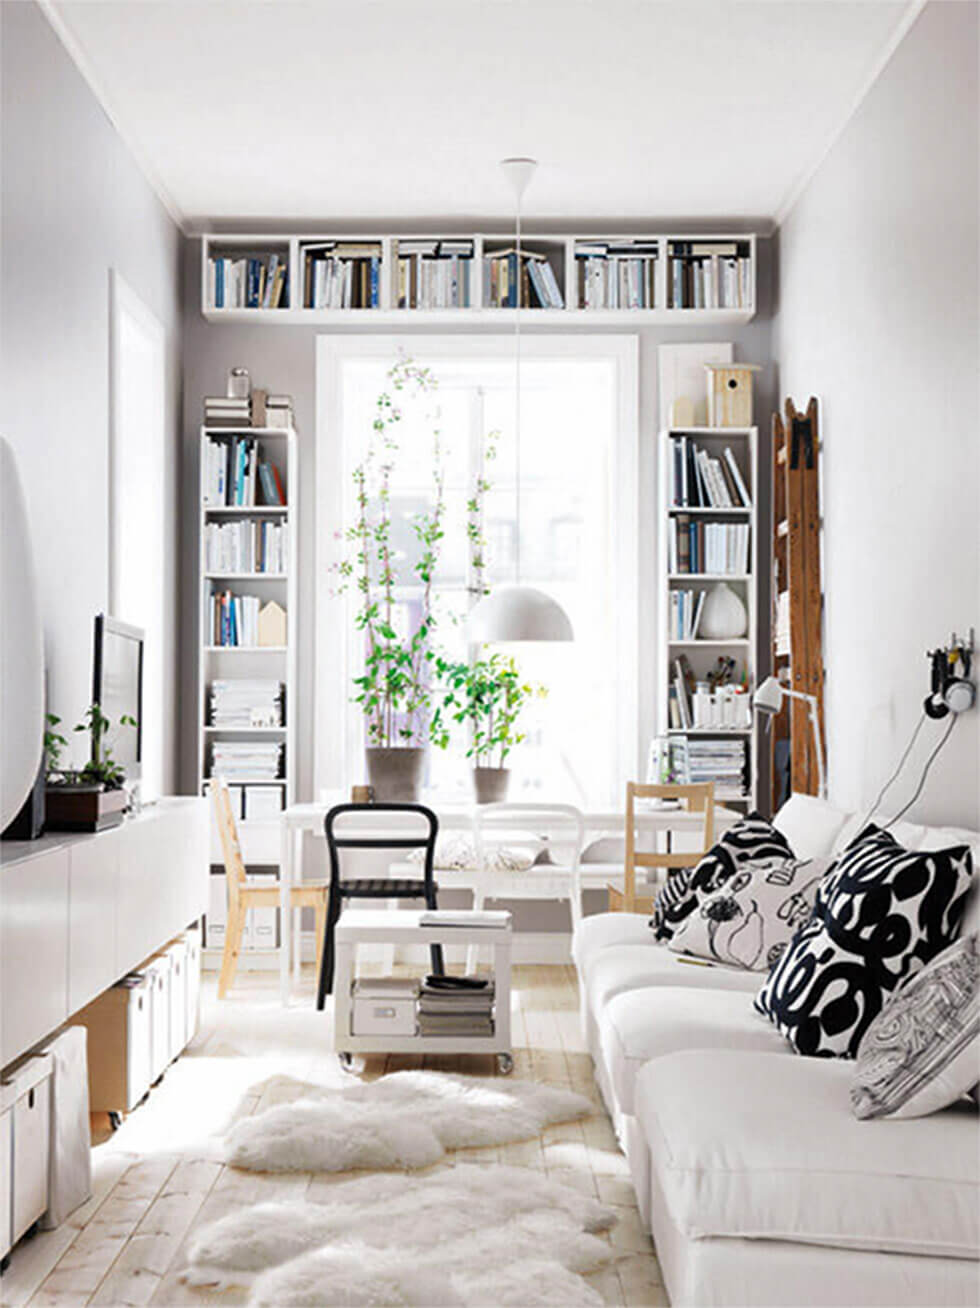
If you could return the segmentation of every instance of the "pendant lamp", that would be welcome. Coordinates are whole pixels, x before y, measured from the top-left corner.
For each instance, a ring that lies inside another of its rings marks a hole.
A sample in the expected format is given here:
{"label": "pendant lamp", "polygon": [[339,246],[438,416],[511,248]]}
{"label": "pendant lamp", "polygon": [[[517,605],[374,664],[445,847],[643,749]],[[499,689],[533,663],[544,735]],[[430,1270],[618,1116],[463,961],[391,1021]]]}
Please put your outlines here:
{"label": "pendant lamp", "polygon": [[470,639],[475,643],[536,642],[569,641],[573,639],[572,625],[563,607],[543,591],[523,585],[520,580],[521,410],[521,295],[522,287],[521,200],[537,166],[536,160],[526,158],[509,158],[501,161],[501,167],[513,190],[516,203],[516,241],[518,281],[515,315],[515,428],[516,542],[515,584],[498,587],[479,600],[468,615],[467,628]]}

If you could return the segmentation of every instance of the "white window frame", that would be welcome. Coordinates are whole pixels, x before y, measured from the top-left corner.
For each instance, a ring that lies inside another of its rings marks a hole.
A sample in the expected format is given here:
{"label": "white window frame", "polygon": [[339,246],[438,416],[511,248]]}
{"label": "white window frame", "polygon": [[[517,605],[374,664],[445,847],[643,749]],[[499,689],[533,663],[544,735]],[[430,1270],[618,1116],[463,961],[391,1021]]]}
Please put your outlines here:
{"label": "white window frame", "polygon": [[[314,786],[317,794],[342,792],[363,779],[359,740],[351,738],[349,706],[351,676],[348,639],[338,637],[336,625],[340,601],[330,598],[330,569],[338,557],[337,533],[344,530],[349,477],[344,465],[341,373],[347,360],[370,360],[392,364],[402,351],[422,365],[442,359],[513,359],[514,336],[457,333],[452,335],[385,335],[357,336],[323,333],[316,340],[316,462],[315,711]],[[615,756],[619,762],[618,788],[638,776],[648,731],[640,721],[639,510],[641,491],[639,448],[638,337],[634,334],[535,334],[522,336],[524,360],[610,360],[618,368],[616,442],[612,452],[614,512],[616,524],[615,583],[618,593],[615,647],[621,652],[616,668],[618,706]]]}

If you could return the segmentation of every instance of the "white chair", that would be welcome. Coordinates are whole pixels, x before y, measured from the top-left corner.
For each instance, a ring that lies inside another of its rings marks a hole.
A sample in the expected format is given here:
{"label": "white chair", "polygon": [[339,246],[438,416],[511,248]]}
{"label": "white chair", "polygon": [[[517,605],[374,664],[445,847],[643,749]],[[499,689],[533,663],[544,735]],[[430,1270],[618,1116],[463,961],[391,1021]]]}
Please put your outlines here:
{"label": "white chair", "polygon": [[[582,919],[582,887],[581,857],[586,836],[583,814],[573,805],[538,803],[504,803],[478,806],[474,816],[474,843],[478,866],[473,891],[473,907],[481,910],[487,900],[552,899],[569,901],[573,927]],[[529,844],[533,847],[540,844],[548,854],[548,861],[535,863],[527,870],[501,870],[494,857],[496,852],[508,846],[525,847]],[[473,971],[476,959],[476,946],[470,946],[467,955],[467,971]]]}

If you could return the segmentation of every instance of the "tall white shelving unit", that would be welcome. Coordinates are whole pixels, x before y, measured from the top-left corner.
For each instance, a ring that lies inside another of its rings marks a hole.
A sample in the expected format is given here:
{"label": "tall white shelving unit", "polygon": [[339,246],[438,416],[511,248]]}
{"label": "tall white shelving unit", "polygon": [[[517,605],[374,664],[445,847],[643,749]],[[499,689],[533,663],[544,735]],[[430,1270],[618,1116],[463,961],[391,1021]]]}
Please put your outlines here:
{"label": "tall white shelving unit", "polygon": [[[199,640],[197,711],[197,774],[199,793],[205,794],[211,774],[212,750],[216,740],[283,742],[281,775],[273,781],[259,779],[243,783],[276,790],[284,807],[295,799],[297,742],[295,724],[297,673],[296,618],[298,607],[296,480],[296,434],[294,428],[214,427],[205,425],[200,429],[199,534],[199,584],[198,588]],[[282,506],[260,503],[253,506],[206,503],[206,453],[209,440],[224,442],[243,437],[257,441],[262,458],[277,468],[286,503]],[[286,568],[280,572],[221,572],[208,569],[206,551],[206,526],[226,522],[257,524],[268,522],[287,527]],[[286,644],[273,646],[224,646],[211,644],[209,613],[211,594],[224,591],[258,597],[262,605],[273,599],[286,610]],[[279,680],[283,688],[283,725],[274,727],[215,727],[209,720],[209,688],[215,679],[253,679]],[[279,865],[279,820],[271,817],[250,821],[239,816],[238,825],[245,864],[274,870]],[[272,909],[263,935],[246,941],[246,947],[275,946],[275,913]],[[212,824],[211,866],[221,864],[220,844]],[[214,887],[212,914],[222,897],[223,880]],[[213,955],[216,940],[209,938],[207,952]]]}
{"label": "tall white shelving unit", "polygon": [[[733,656],[746,671],[750,696],[759,683],[758,654],[759,589],[758,474],[758,428],[699,428],[670,429],[660,433],[658,468],[658,607],[656,732],[659,737],[697,739],[745,740],[747,754],[746,785],[741,796],[719,790],[719,801],[747,809],[757,806],[759,795],[759,725],[754,713],[748,726],[684,728],[670,725],[669,696],[677,657],[686,655],[696,679],[703,681],[720,656]],[[726,447],[731,449],[750,496],[749,507],[729,508],[680,506],[674,503],[671,463],[674,438],[684,436],[711,455],[723,458]],[[671,521],[684,517],[691,523],[747,523],[749,527],[749,570],[737,573],[672,571],[669,538]],[[725,582],[738,594],[747,608],[748,624],[746,636],[729,640],[677,640],[671,628],[671,593],[676,590],[693,590],[696,594]]]}

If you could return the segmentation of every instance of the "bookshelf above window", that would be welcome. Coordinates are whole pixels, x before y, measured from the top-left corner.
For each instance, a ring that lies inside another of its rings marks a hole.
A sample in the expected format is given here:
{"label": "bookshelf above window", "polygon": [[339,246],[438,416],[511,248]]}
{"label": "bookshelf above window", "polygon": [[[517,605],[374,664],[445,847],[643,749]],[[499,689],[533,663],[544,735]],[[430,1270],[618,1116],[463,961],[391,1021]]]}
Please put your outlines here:
{"label": "bookshelf above window", "polygon": [[587,323],[598,321],[694,322],[719,324],[748,322],[756,312],[756,236],[635,234],[525,235],[519,260],[513,233],[450,232],[385,235],[355,233],[323,235],[228,236],[213,234],[202,237],[202,313],[211,321],[260,319],[288,324],[375,319],[389,324],[415,314],[428,321],[448,322],[461,317],[511,321],[518,306],[538,321]]}

